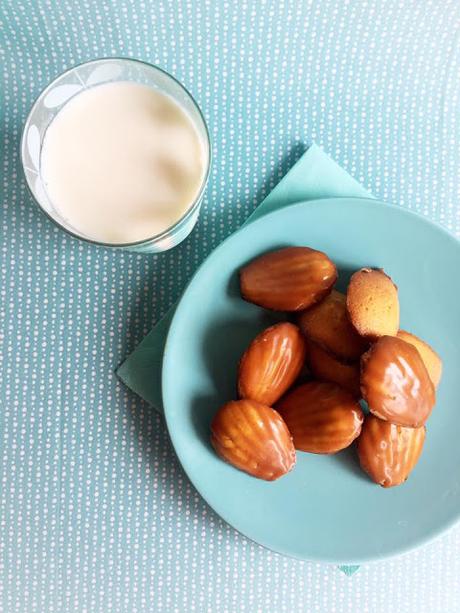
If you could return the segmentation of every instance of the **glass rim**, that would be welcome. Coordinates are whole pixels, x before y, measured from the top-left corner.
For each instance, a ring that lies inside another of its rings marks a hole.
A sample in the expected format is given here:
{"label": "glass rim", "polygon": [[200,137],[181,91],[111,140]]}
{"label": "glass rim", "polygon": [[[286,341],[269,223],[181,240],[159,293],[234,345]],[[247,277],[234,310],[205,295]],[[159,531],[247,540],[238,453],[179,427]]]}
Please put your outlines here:
{"label": "glass rim", "polygon": [[[79,63],[72,66],[56,76],[36,97],[27,115],[22,132],[20,143],[20,153],[21,165],[27,188],[33,200],[43,214],[59,228],[72,237],[91,244],[111,248],[124,248],[137,247],[162,241],[191,217],[200,205],[209,178],[212,161],[212,148],[208,126],[200,107],[192,94],[177,78],[167,71],[155,64],[134,58],[119,56],[107,56]],[[109,61],[125,62],[144,65],[160,72],[177,84],[182,91],[189,97],[201,120],[205,131],[208,157],[206,169],[201,182],[200,188],[193,201],[182,216],[173,224],[158,234],[138,241],[123,243],[108,243],[83,236],[62,225],[53,215],[46,211],[34,194],[26,172],[25,157],[26,136],[33,112],[37,105],[57,81],[66,75],[81,67]]]}

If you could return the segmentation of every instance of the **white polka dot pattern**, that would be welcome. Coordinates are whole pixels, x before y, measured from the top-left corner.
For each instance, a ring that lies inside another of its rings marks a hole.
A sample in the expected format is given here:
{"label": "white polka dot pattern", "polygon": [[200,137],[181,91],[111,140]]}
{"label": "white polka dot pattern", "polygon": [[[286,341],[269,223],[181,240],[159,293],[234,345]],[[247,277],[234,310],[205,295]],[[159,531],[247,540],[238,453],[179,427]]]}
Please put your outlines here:
{"label": "white polka dot pattern", "polygon": [[[333,567],[282,558],[249,542],[213,514],[192,488],[175,460],[161,418],[120,384],[113,370],[176,299],[202,258],[241,223],[300,155],[303,143],[315,140],[376,196],[422,213],[460,235],[459,135],[460,5],[454,0],[397,1],[335,0],[217,2],[213,0],[134,1],[4,0],[0,6],[2,93],[2,188],[1,381],[0,610],[12,612],[220,612],[424,612],[460,610],[460,527],[432,544],[403,557],[363,567],[351,579]],[[176,250],[159,256],[116,253],[77,243],[54,228],[33,206],[20,171],[18,148],[22,123],[35,96],[59,72],[76,63],[104,55],[127,55],[154,62],[175,74],[192,91],[205,112],[214,146],[214,166],[201,217],[192,235]]]}

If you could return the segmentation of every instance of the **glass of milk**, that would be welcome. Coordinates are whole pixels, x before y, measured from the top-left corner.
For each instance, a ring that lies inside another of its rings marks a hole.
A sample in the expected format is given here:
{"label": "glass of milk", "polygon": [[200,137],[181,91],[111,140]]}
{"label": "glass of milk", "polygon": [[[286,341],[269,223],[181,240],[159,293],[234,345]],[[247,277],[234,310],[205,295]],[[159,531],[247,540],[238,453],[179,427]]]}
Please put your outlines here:
{"label": "glass of milk", "polygon": [[133,59],[108,58],[93,61],[74,67],[57,78],[42,92],[32,108],[25,124],[21,145],[21,156],[26,180],[32,194],[42,210],[55,224],[74,237],[103,246],[141,252],[159,252],[172,248],[189,235],[197,220],[210,169],[211,149],[208,130],[201,111],[191,95],[178,81],[158,67]]}

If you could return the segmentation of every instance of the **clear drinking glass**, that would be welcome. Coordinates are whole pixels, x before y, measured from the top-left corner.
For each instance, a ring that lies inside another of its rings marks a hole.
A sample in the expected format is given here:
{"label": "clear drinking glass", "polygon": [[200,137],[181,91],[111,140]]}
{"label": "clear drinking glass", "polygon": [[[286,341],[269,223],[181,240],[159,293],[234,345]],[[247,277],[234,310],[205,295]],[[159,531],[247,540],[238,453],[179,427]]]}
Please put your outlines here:
{"label": "clear drinking glass", "polygon": [[[106,58],[88,62],[70,69],[55,79],[39,96],[28,115],[23,131],[21,143],[21,160],[28,187],[41,210],[59,227],[74,237],[98,245],[131,251],[151,253],[164,251],[175,246],[187,237],[197,221],[211,165],[211,147],[208,129],[201,111],[191,94],[173,77],[160,68],[142,61],[125,58]],[[63,105],[82,91],[100,84],[118,81],[132,81],[146,85],[170,96],[188,113],[204,145],[205,161],[206,166],[201,186],[196,198],[190,204],[184,215],[172,226],[160,234],[133,243],[114,244],[95,241],[73,228],[71,224],[60,215],[49,199],[40,172],[41,149],[46,130]]]}

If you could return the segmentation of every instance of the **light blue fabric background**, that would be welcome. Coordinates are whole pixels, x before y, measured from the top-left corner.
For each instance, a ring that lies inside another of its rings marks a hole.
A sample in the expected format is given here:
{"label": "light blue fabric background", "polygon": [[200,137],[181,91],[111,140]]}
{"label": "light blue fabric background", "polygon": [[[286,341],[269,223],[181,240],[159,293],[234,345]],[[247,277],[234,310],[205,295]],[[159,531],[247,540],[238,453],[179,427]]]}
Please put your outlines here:
{"label": "light blue fabric background", "polygon": [[[228,2],[196,0],[178,2],[35,0],[3,0],[0,4],[0,43],[2,154],[1,276],[0,547],[0,610],[9,612],[231,612],[460,612],[460,527],[426,547],[400,558],[364,567],[350,579],[333,567],[290,560],[264,550],[237,534],[210,511],[190,486],[174,458],[160,417],[119,383],[113,371],[178,296],[197,265],[213,247],[239,226],[303,151],[303,143],[314,140],[376,196],[421,212],[460,235],[460,108],[460,5],[454,0],[321,1]],[[61,69],[96,56],[118,54],[150,60],[173,72],[196,96],[208,121],[214,146],[215,161],[200,223],[190,238],[174,251],[157,257],[107,251],[78,243],[59,232],[34,209],[19,170],[18,147],[22,123],[35,96]]]}

